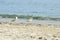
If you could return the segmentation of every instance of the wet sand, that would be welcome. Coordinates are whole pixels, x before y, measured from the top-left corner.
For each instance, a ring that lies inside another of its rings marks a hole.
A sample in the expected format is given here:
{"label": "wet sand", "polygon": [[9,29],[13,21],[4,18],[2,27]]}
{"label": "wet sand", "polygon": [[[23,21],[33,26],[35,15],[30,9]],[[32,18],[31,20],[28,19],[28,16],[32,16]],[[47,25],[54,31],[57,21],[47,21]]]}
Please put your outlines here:
{"label": "wet sand", "polygon": [[[51,24],[56,25],[60,25],[60,21],[56,21],[50,20],[34,20],[33,19],[32,24]],[[0,22],[11,22],[11,20],[16,20],[13,18],[0,18]],[[27,19],[17,19],[16,22],[21,23],[27,23]]]}
{"label": "wet sand", "polygon": [[4,22],[0,22],[0,40],[60,40],[60,25],[54,25],[48,24],[50,25],[46,24],[27,24],[14,22],[10,23]]}

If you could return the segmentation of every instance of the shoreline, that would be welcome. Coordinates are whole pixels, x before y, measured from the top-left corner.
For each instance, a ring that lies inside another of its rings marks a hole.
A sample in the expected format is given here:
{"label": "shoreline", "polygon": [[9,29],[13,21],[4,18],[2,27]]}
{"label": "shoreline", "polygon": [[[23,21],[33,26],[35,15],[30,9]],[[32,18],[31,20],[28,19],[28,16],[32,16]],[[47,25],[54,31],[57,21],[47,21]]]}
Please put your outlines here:
{"label": "shoreline", "polygon": [[[34,20],[33,19],[32,24],[47,24],[56,25],[60,25],[60,21],[56,21],[46,20]],[[14,20],[14,18],[0,18],[0,22],[8,22],[6,23],[10,22],[14,22],[11,20]],[[20,23],[27,23],[27,19],[19,19],[15,20],[15,22]]]}
{"label": "shoreline", "polygon": [[0,14],[0,17],[3,18],[15,18],[16,17],[26,19],[33,18],[35,20],[51,20],[56,21],[60,21],[60,18],[52,17],[47,17],[39,16],[27,15],[22,15],[10,14],[12,15],[8,14]]}

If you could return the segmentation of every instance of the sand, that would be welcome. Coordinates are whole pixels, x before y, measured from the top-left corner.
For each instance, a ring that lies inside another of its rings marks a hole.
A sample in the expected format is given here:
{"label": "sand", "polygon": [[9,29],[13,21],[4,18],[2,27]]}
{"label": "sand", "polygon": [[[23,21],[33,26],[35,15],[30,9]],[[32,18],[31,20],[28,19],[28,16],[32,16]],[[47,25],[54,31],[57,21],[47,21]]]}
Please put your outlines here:
{"label": "sand", "polygon": [[13,22],[15,23],[2,23],[1,21],[0,26],[0,40],[60,40],[60,25],[54,25],[40,24],[29,24],[17,23]]}

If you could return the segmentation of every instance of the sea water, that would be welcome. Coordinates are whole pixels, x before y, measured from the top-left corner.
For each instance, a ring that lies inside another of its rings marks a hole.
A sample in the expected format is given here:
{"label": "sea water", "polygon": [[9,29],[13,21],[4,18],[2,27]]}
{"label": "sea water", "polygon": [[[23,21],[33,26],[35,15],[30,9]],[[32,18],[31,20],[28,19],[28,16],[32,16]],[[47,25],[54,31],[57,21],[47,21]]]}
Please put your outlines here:
{"label": "sea water", "polygon": [[0,14],[16,14],[20,15],[18,14],[23,15],[30,15],[37,16],[41,16],[54,17],[59,17],[60,19],[60,0],[0,0]]}

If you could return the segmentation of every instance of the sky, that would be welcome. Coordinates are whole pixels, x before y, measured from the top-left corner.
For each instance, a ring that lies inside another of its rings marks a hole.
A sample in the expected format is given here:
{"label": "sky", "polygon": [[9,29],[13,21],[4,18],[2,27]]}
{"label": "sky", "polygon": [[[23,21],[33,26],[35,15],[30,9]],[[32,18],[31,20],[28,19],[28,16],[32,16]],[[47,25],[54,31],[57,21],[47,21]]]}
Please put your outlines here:
{"label": "sky", "polygon": [[60,17],[60,0],[0,0],[0,13],[37,13],[46,14],[57,15],[58,16],[59,15]]}

